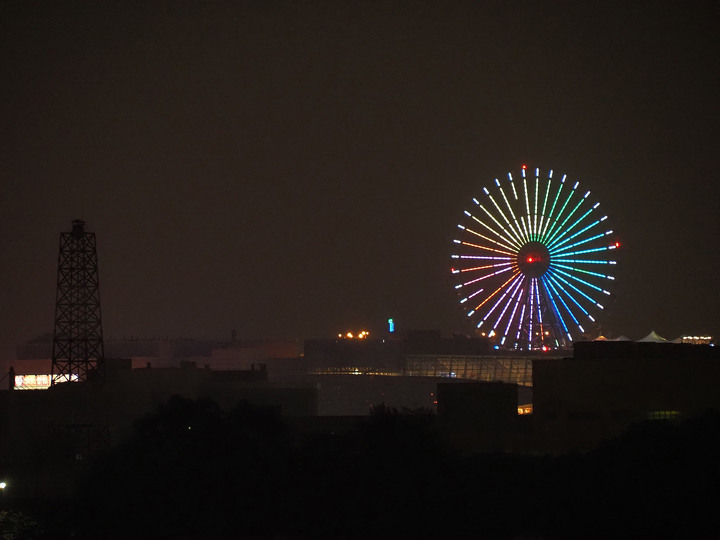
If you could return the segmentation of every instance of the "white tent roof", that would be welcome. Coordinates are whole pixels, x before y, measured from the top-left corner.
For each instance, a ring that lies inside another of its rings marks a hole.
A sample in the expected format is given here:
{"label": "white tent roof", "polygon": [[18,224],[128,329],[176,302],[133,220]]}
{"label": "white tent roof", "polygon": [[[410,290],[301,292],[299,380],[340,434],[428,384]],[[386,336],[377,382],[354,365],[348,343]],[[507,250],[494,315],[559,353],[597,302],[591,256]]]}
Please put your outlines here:
{"label": "white tent roof", "polygon": [[666,339],[660,336],[653,330],[648,335],[641,339],[636,341],[641,342],[665,343],[668,341]]}

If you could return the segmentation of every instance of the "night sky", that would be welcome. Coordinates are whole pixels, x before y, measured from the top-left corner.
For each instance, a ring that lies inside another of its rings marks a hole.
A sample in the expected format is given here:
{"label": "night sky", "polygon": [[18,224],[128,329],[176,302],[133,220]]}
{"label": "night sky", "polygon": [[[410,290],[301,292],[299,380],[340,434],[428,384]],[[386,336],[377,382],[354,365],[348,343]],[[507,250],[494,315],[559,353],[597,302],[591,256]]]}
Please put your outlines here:
{"label": "night sky", "polygon": [[0,307],[0,360],[11,360],[15,344],[53,330],[58,236],[80,217],[98,237],[104,336],[228,337],[234,328],[240,338],[317,338],[363,327],[379,333],[390,316],[400,328],[471,332],[452,287],[450,254],[459,216],[483,186],[523,165],[561,172],[593,192],[623,243],[612,302],[600,320],[604,333],[639,338],[653,330],[670,339],[685,333],[720,335],[720,247],[718,155],[718,3],[678,1],[596,2],[545,1],[205,2],[44,1],[17,0],[0,5],[0,178]]}

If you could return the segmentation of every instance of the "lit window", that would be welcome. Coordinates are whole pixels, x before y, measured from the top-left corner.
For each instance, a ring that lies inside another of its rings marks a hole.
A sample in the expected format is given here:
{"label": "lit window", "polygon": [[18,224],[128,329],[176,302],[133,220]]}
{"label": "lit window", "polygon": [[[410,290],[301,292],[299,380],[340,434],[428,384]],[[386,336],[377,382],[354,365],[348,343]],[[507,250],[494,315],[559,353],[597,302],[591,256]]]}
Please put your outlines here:
{"label": "lit window", "polygon": [[680,416],[680,411],[674,410],[662,410],[660,411],[652,411],[648,413],[648,420],[677,420]]}

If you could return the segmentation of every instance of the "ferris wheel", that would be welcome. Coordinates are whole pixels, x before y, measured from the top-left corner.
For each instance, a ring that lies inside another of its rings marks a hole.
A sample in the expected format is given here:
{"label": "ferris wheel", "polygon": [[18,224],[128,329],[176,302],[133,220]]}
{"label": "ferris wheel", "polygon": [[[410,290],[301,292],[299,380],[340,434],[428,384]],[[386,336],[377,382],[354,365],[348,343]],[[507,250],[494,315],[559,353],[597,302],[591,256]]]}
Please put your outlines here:
{"label": "ferris wheel", "polygon": [[516,178],[509,172],[506,179],[498,180],[478,198],[473,198],[471,207],[465,210],[454,245],[452,274],[456,280],[455,287],[467,316],[482,334],[491,337],[500,348],[526,350],[568,348],[595,324],[595,317],[607,302],[614,277],[609,273],[616,263],[613,252],[620,244],[610,239],[613,231],[605,228],[606,217],[598,209],[600,202],[591,202],[590,191],[581,190],[578,182],[570,182],[565,175],[554,175],[552,169],[542,177],[539,168],[532,173],[523,165]]}

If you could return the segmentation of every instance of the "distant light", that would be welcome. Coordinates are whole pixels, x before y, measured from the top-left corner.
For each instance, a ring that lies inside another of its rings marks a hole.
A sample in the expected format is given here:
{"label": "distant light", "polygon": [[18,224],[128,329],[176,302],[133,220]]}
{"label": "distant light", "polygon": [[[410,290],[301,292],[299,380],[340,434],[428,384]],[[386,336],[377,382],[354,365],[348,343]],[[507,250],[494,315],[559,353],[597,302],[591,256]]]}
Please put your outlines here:
{"label": "distant light", "polygon": [[498,349],[500,348],[499,345],[495,345],[493,348],[496,350],[500,350]]}
{"label": "distant light", "polygon": [[524,163],[522,166],[522,169],[526,169],[527,167],[526,163],[525,165]]}
{"label": "distant light", "polygon": [[0,481],[0,489],[5,489],[7,486],[6,482],[2,481],[1,483]]}
{"label": "distant light", "polygon": [[394,319],[390,318],[388,320],[389,333],[394,333],[395,329]]}
{"label": "distant light", "polygon": [[532,263],[534,261],[533,257],[529,256],[527,259],[528,264],[529,263]]}

